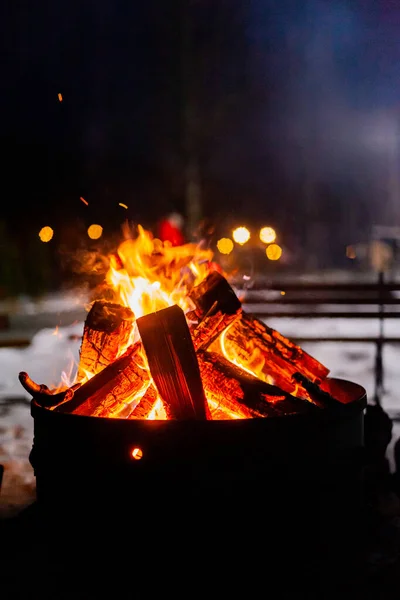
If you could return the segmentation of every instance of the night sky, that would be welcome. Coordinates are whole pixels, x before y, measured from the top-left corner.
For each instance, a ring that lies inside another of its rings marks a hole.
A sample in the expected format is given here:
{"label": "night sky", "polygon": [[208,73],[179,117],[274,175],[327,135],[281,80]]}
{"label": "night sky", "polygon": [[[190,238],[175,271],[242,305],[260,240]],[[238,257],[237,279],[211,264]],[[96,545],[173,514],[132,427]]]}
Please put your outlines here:
{"label": "night sky", "polygon": [[[292,231],[310,219],[340,224],[345,214],[352,212],[345,223],[353,236],[375,221],[398,218],[392,179],[399,103],[400,47],[400,4],[394,0],[310,0],[302,2],[285,0],[198,0],[191,3],[192,34],[191,85],[196,97],[197,145],[203,184],[204,213],[216,218],[268,219]],[[10,2],[2,11],[1,38],[6,59],[3,66],[2,119],[1,138],[6,157],[3,163],[2,219],[42,223],[76,218],[122,220],[120,202],[128,204],[130,219],[145,221],[170,210],[184,210],[182,190],[182,8],[183,0],[136,2],[112,0],[82,1],[61,0],[51,3]],[[89,208],[78,200],[81,195],[89,201]],[[21,201],[27,204],[22,214]]]}

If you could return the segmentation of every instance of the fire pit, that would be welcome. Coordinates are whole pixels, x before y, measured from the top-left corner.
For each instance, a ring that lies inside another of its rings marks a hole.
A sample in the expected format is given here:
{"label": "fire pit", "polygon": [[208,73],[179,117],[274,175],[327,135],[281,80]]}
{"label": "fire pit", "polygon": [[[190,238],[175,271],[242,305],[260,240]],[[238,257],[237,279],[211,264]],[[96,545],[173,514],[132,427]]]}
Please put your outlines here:
{"label": "fire pit", "polygon": [[34,421],[34,441],[30,458],[37,479],[37,500],[48,522],[78,525],[113,523],[124,512],[124,523],[129,517],[129,510],[160,527],[197,527],[197,534],[236,520],[235,531],[256,519],[266,535],[279,537],[283,527],[304,536],[333,524],[347,527],[358,510],[360,459],[363,443],[363,412],[366,405],[366,391],[357,383],[328,377],[328,369],[289,340],[243,310],[240,300],[223,275],[209,268],[210,255],[190,245],[178,248],[163,247],[140,227],[138,238],[125,241],[111,260],[102,297],[93,302],[85,322],[76,379],[71,385],[52,390],[33,382],[25,372],[20,374],[20,382],[32,395],[31,411]]}

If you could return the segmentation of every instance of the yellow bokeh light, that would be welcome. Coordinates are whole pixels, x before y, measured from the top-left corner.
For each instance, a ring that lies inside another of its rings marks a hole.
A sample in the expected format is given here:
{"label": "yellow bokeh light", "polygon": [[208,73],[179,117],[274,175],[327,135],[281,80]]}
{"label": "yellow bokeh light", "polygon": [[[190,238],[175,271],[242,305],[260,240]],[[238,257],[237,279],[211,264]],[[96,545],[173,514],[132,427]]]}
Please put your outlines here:
{"label": "yellow bokeh light", "polygon": [[282,254],[282,248],[277,244],[270,244],[266,249],[266,254],[268,259],[271,260],[278,260],[281,258]]}
{"label": "yellow bokeh light", "polygon": [[242,245],[248,242],[250,238],[250,232],[246,227],[242,226],[237,228],[233,231],[233,238],[235,242],[241,245]]}
{"label": "yellow bokeh light", "polygon": [[39,238],[40,238],[42,242],[48,242],[53,238],[54,232],[52,228],[48,226],[44,226],[40,231],[39,234]]}
{"label": "yellow bokeh light", "polygon": [[98,239],[102,236],[103,230],[102,226],[101,226],[97,224],[91,224],[87,231],[89,238],[93,239],[94,240]]}
{"label": "yellow bokeh light", "polygon": [[227,255],[231,253],[234,247],[234,245],[233,241],[229,238],[221,238],[217,243],[217,247],[220,253],[223,254]]}
{"label": "yellow bokeh light", "polygon": [[260,239],[263,243],[265,243],[269,244],[275,241],[276,237],[276,233],[274,229],[271,227],[263,227],[260,231],[259,235]]}

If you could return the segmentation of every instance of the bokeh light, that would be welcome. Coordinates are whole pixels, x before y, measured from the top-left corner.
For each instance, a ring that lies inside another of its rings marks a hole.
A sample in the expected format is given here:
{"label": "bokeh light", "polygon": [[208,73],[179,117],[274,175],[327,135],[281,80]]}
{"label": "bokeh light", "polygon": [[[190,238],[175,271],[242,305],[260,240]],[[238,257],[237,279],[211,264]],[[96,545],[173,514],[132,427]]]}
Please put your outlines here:
{"label": "bokeh light", "polygon": [[87,231],[89,238],[93,239],[94,240],[98,239],[102,236],[103,230],[102,226],[101,226],[97,224],[91,224]]}
{"label": "bokeh light", "polygon": [[54,232],[52,228],[48,226],[44,226],[40,231],[39,233],[39,237],[42,242],[48,242],[53,238]]}
{"label": "bokeh light", "polygon": [[231,253],[234,247],[234,245],[233,241],[229,238],[221,238],[217,243],[217,248],[221,254],[223,254],[227,255]]}
{"label": "bokeh light", "polygon": [[250,238],[250,232],[246,227],[242,226],[237,228],[233,231],[233,238],[235,242],[241,245],[242,245],[248,242]]}
{"label": "bokeh light", "polygon": [[266,249],[266,254],[268,259],[274,261],[278,260],[281,258],[282,254],[282,248],[277,244],[270,244]]}
{"label": "bokeh light", "polygon": [[260,231],[259,235],[260,239],[263,243],[269,244],[275,241],[276,239],[276,234],[275,230],[271,227],[263,227]]}

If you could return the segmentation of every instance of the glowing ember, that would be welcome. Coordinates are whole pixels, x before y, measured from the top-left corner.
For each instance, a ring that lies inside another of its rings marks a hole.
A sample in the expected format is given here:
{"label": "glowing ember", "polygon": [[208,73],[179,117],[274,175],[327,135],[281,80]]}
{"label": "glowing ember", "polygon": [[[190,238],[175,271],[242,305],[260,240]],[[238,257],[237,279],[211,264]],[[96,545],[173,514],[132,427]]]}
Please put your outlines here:
{"label": "glowing ember", "polygon": [[80,197],[80,199],[87,207],[89,203],[82,197]]}
{"label": "glowing ember", "polygon": [[62,94],[60,93],[58,93],[58,98],[59,102],[62,102],[63,100]]}
{"label": "glowing ember", "polygon": [[119,203],[119,207],[120,206],[125,209],[128,209],[128,206],[127,205],[123,203]]}

